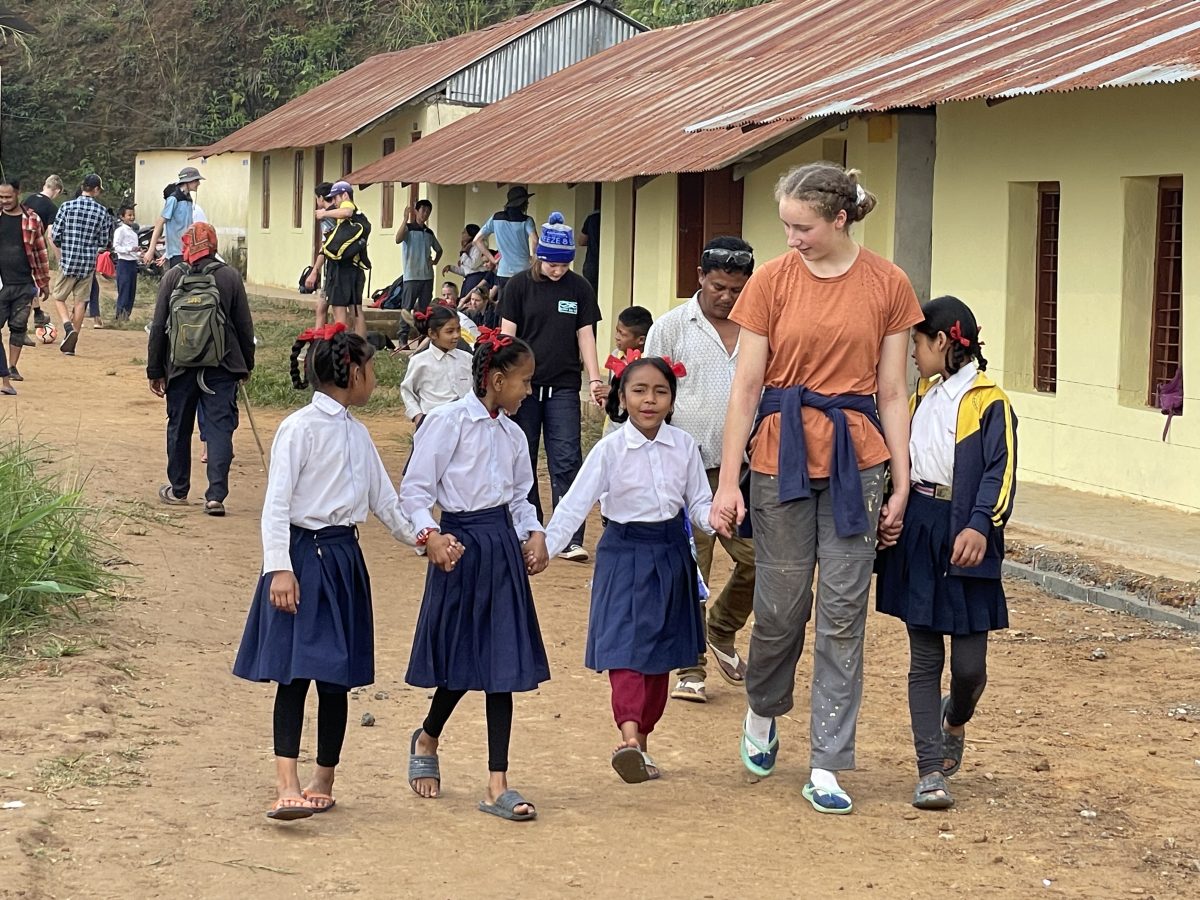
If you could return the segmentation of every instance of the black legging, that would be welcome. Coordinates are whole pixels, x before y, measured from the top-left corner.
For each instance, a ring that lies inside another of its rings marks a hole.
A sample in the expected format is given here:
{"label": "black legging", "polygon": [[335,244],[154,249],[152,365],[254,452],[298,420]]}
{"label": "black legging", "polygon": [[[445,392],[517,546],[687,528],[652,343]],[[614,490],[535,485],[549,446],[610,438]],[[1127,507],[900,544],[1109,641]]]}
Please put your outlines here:
{"label": "black legging", "polygon": [[[511,733],[513,712],[513,698],[511,692],[485,694],[485,706],[487,723],[489,766],[489,772],[508,772],[508,753]],[[468,691],[453,691],[439,686],[435,692],[428,714],[422,726],[423,732],[435,739],[440,738],[445,725],[459,702]]]}
{"label": "black legging", "polygon": [[[910,649],[909,700],[911,722],[920,777],[943,769],[941,706],[941,679],[945,662],[945,636],[939,633],[920,629],[909,628]],[[946,716],[947,724],[955,726],[964,725],[972,718],[987,681],[986,660],[988,632],[950,636],[951,662],[950,701]]]}
{"label": "black legging", "polygon": [[[323,767],[334,767],[338,765],[347,727],[348,707],[348,690],[344,687],[317,680],[318,707],[316,764]],[[274,708],[274,752],[277,757],[297,759],[300,751],[305,702],[310,683],[309,679],[295,679],[291,683],[278,685]]]}

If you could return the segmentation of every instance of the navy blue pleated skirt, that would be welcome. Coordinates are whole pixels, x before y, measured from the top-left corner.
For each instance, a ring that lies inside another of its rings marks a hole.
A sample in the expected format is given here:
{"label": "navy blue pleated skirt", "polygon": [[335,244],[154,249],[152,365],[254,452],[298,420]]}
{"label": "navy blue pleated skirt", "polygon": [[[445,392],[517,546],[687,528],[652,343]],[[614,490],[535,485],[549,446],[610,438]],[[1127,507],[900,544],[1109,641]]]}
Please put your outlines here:
{"label": "navy blue pleated skirt", "polygon": [[459,513],[443,512],[440,524],[443,533],[453,534],[464,546],[464,552],[455,569],[448,573],[430,563],[405,681],[417,687],[494,692],[519,692],[532,690],[551,677],[522,552],[508,508],[503,506],[483,510]]}
{"label": "navy blue pleated skirt", "polygon": [[357,529],[352,526],[332,526],[313,531],[291,526],[290,559],[299,587],[299,604],[295,615],[275,609],[270,602],[271,572],[260,576],[232,674],[256,682],[273,681],[284,685],[295,679],[313,679],[348,688],[371,684],[374,680],[374,648],[373,615],[369,577],[357,537]]}
{"label": "navy blue pleated skirt", "polygon": [[594,670],[629,669],[644,674],[663,674],[678,668],[694,666],[705,645],[705,631],[698,589],[697,573],[682,515],[661,523],[608,523],[598,545],[593,582],[585,665]]}
{"label": "navy blue pleated skirt", "polygon": [[950,529],[951,504],[913,491],[909,500],[900,539],[896,546],[880,552],[877,565],[876,606],[878,611],[898,617],[911,627],[952,635],[960,635],[1006,628],[1009,624],[1006,600],[1000,579],[963,577],[948,574],[955,536]]}

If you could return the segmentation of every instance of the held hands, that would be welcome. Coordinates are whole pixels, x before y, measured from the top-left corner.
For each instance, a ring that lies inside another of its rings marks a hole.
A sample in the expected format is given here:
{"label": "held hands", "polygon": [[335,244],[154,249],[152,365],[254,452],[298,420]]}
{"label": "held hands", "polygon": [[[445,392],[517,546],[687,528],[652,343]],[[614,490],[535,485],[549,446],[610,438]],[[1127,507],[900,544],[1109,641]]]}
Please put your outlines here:
{"label": "held hands", "polygon": [[746,513],[743,497],[737,486],[730,487],[719,485],[710,510],[709,522],[716,532],[725,537],[734,537],[736,529],[744,520]]}
{"label": "held hands", "polygon": [[275,609],[292,614],[296,614],[299,602],[299,588],[297,580],[292,571],[276,571],[272,577],[270,589],[270,601]]}
{"label": "held hands", "polygon": [[898,541],[903,528],[903,517],[907,504],[908,492],[895,491],[886,501],[881,510],[877,530],[877,549],[886,549],[896,545]]}
{"label": "held hands", "polygon": [[987,537],[972,528],[964,528],[956,537],[953,547],[951,561],[952,565],[964,568],[972,568],[978,566],[982,561],[987,548]]}
{"label": "held hands", "polygon": [[535,575],[545,570],[549,562],[548,551],[545,540],[545,535],[541,532],[533,532],[524,544],[524,556],[528,575]]}
{"label": "held hands", "polygon": [[453,571],[457,562],[462,556],[464,548],[452,534],[443,534],[439,532],[430,535],[426,544],[426,554],[431,563],[448,573]]}
{"label": "held hands", "polygon": [[590,393],[592,401],[597,407],[603,408],[607,400],[609,392],[609,387],[603,381],[593,379],[590,384]]}

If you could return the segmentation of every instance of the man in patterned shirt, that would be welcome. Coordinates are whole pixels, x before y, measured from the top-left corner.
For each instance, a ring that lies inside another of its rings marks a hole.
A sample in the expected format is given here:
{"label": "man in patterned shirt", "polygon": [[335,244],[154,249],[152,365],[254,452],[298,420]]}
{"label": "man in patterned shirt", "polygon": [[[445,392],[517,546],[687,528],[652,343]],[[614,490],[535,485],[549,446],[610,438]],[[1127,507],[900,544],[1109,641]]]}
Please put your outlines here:
{"label": "man in patterned shirt", "polygon": [[[650,329],[645,346],[646,356],[667,356],[685,364],[688,374],[679,381],[672,423],[695,438],[714,491],[718,481],[727,408],[737,359],[740,326],[727,318],[754,268],[753,247],[737,237],[716,237],[704,247],[698,272],[699,290],[688,302],[659,318]],[[743,685],[746,665],[736,650],[735,639],[752,612],[755,577],[754,543],[746,538],[718,538],[734,564],[734,570],[720,594],[710,604],[707,616],[707,641],[721,677],[736,688]],[[706,657],[702,653],[696,666],[679,671],[672,698],[706,703]],[[695,537],[698,567],[706,582],[709,576],[715,543],[714,538],[697,531]]]}
{"label": "man in patterned shirt", "polygon": [[16,368],[24,345],[32,301],[47,290],[49,283],[49,266],[41,219],[33,210],[23,207],[19,201],[19,184],[13,179],[0,179],[0,296],[0,327],[8,326],[11,357],[7,359],[0,341],[0,394],[16,394],[10,382],[24,380]]}
{"label": "man in patterned shirt", "polygon": [[51,297],[55,302],[63,323],[64,335],[60,350],[68,356],[74,356],[83,319],[86,311],[98,253],[109,244],[114,223],[109,211],[96,200],[103,188],[100,175],[90,174],[84,178],[80,196],[63,204],[59,209],[49,237],[59,256],[60,266],[51,288]]}

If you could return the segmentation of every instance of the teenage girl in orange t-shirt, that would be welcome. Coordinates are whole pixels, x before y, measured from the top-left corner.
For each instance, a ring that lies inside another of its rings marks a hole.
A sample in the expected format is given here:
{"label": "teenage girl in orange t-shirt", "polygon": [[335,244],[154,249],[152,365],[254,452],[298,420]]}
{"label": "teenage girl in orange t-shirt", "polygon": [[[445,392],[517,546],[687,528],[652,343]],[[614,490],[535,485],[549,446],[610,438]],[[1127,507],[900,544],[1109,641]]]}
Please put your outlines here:
{"label": "teenage girl in orange t-shirt", "polygon": [[[720,481],[712,509],[712,524],[725,534],[748,512],[737,482],[751,431],[750,503],[758,571],[754,601],[755,618],[745,681],[749,706],[740,747],[743,764],[760,778],[772,772],[780,746],[774,719],[792,709],[796,666],[813,612],[813,576],[820,559],[810,733],[812,774],[803,794],[819,813],[846,814],[854,807],[835,773],[854,768],[855,732],[862,691],[862,647],[876,543],[893,544],[901,526],[909,490],[906,366],[909,327],[924,319],[910,282],[898,267],[854,242],[848,229],[872,210],[876,199],[857,184],[857,172],[823,162],[794,169],[779,181],[776,194],[790,252],[758,269],[747,284],[730,317],[742,326],[740,350],[727,416]],[[884,504],[884,469],[892,461],[892,493]]]}

